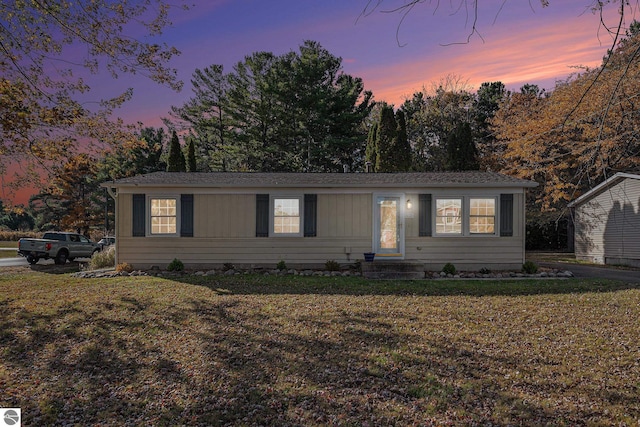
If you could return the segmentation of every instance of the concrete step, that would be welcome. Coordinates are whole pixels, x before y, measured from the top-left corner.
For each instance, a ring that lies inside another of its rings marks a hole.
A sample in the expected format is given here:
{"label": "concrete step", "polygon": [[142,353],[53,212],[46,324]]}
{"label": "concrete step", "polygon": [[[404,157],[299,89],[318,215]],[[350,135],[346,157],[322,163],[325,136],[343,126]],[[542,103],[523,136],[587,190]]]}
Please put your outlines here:
{"label": "concrete step", "polygon": [[424,263],[402,261],[398,261],[381,261],[365,262],[361,263],[363,276],[368,279],[391,280],[408,280],[425,279]]}

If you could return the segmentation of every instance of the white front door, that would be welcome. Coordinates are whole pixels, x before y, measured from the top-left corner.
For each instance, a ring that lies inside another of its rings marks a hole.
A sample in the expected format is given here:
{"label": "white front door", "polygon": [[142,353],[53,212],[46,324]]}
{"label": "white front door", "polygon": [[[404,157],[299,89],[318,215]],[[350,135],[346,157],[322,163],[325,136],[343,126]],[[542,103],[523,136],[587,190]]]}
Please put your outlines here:
{"label": "white front door", "polygon": [[374,216],[374,250],[377,257],[403,257],[404,253],[404,232],[402,218],[402,213],[401,196],[376,196]]}

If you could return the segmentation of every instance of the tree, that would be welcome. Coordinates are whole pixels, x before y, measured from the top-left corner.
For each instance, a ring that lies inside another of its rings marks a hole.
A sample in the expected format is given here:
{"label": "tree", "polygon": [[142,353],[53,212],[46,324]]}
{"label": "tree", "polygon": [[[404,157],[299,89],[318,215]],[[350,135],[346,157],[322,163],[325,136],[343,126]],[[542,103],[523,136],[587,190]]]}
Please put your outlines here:
{"label": "tree", "polygon": [[[86,101],[91,88],[81,76],[88,73],[96,74],[105,68],[114,79],[121,73],[136,73],[176,89],[181,87],[174,70],[165,65],[178,52],[175,48],[155,43],[153,37],[159,35],[164,27],[169,24],[168,16],[170,4],[164,0],[149,0],[142,2],[96,0],[89,2],[61,0],[56,2],[28,1],[7,2],[0,7],[0,49],[3,53],[0,63],[0,130],[3,136],[0,142],[0,169],[4,169],[9,163],[21,162],[27,165],[22,169],[33,171],[32,177],[40,175],[81,151],[117,145],[134,139],[130,130],[123,126],[121,121],[110,120],[111,112],[132,96],[132,89],[92,104]],[[122,33],[133,26],[144,29],[139,39]],[[97,105],[96,109],[89,109],[86,105]]]}
{"label": "tree", "polygon": [[379,122],[375,121],[371,126],[368,133],[366,149],[365,155],[366,161],[373,168],[375,168],[377,161],[377,138]]}
{"label": "tree", "polygon": [[386,105],[381,109],[375,146],[377,150],[375,172],[392,172],[396,171],[396,165],[394,157],[394,139],[397,138],[397,124],[392,106]]}
{"label": "tree", "polygon": [[188,131],[195,139],[196,148],[205,144],[211,170],[300,171],[341,171],[344,164],[355,170],[363,164],[366,138],[362,124],[369,114],[373,105],[371,92],[365,91],[362,80],[344,73],[341,68],[342,59],[333,55],[315,41],[305,41],[297,51],[278,56],[268,52],[256,52],[235,65],[230,73],[223,75],[221,66],[211,66],[194,74],[194,97],[181,107],[172,107],[172,115],[179,120],[177,128]]}
{"label": "tree", "polygon": [[177,134],[174,129],[170,142],[168,159],[167,166],[167,172],[186,172],[186,164],[185,157],[180,144]]}
{"label": "tree", "polygon": [[197,172],[196,160],[195,153],[195,146],[194,139],[190,138],[188,143],[187,150],[188,153],[187,158],[187,163],[188,171],[191,172]]}
{"label": "tree", "polygon": [[495,137],[490,127],[490,121],[492,120],[499,108],[501,103],[507,95],[507,92],[504,83],[499,82],[486,82],[481,84],[476,94],[476,99],[473,105],[473,112],[478,154],[480,157],[491,156],[495,148]]}
{"label": "tree", "polygon": [[438,171],[446,169],[447,159],[447,142],[451,134],[459,123],[472,121],[475,98],[462,78],[454,75],[449,75],[433,86],[430,94],[425,91],[415,93],[411,99],[406,101],[401,108],[407,118],[407,136],[413,152],[412,165],[413,170],[423,171],[425,170]]}
{"label": "tree", "polygon": [[[541,184],[535,193],[536,201],[543,210],[563,209],[567,201],[574,198],[587,189],[596,185],[617,171],[631,171],[640,169],[640,137],[637,132],[637,124],[640,117],[636,94],[640,92],[640,62],[636,56],[640,48],[640,35],[631,35],[621,41],[615,50],[605,58],[601,67],[578,74],[563,82],[559,82],[551,93],[544,96],[530,92],[514,94],[505,101],[493,120],[497,138],[502,146],[501,161],[505,172],[518,176],[535,180]],[[606,73],[602,71],[606,62]]]}
{"label": "tree", "polygon": [[451,132],[447,141],[447,158],[446,169],[452,171],[478,170],[479,168],[477,157],[477,151],[474,143],[470,124],[467,122],[462,122],[457,124],[453,131]]}
{"label": "tree", "polygon": [[396,136],[394,140],[394,150],[396,159],[397,169],[399,171],[408,171],[411,167],[411,148],[408,141],[406,124],[404,111],[398,110],[395,115],[397,126]]}
{"label": "tree", "polygon": [[25,231],[32,230],[35,225],[35,220],[28,210],[21,206],[16,206],[12,207],[8,206],[5,207],[1,199],[0,202],[0,230],[6,229],[8,230]]}
{"label": "tree", "polygon": [[170,115],[174,118],[172,125],[182,130],[188,130],[198,149],[198,155],[203,170],[234,170],[240,168],[232,159],[237,158],[240,150],[235,144],[231,132],[231,118],[227,110],[229,85],[228,76],[223,73],[223,65],[214,65],[201,69],[196,69],[191,80],[194,95],[181,107],[172,106]]}

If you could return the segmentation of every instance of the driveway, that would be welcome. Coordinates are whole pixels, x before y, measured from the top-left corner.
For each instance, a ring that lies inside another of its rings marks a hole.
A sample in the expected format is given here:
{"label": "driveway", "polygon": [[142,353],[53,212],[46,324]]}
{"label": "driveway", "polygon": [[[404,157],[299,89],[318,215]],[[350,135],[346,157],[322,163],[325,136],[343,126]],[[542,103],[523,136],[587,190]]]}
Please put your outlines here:
{"label": "driveway", "polygon": [[640,284],[640,269],[624,269],[609,267],[600,267],[588,265],[553,262],[539,262],[538,264],[543,267],[552,268],[571,271],[575,277],[582,278],[597,278],[617,280],[623,281],[629,283],[635,283]]}

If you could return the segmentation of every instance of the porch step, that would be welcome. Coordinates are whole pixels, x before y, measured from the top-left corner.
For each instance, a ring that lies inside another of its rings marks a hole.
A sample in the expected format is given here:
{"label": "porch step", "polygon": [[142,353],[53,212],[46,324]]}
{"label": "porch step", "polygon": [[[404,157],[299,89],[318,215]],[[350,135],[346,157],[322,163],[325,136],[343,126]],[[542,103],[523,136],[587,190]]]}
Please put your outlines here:
{"label": "porch step", "polygon": [[397,261],[383,261],[375,260],[372,262],[364,262],[361,264],[363,277],[368,279],[391,280],[409,280],[424,279],[425,277],[424,264],[419,262]]}

